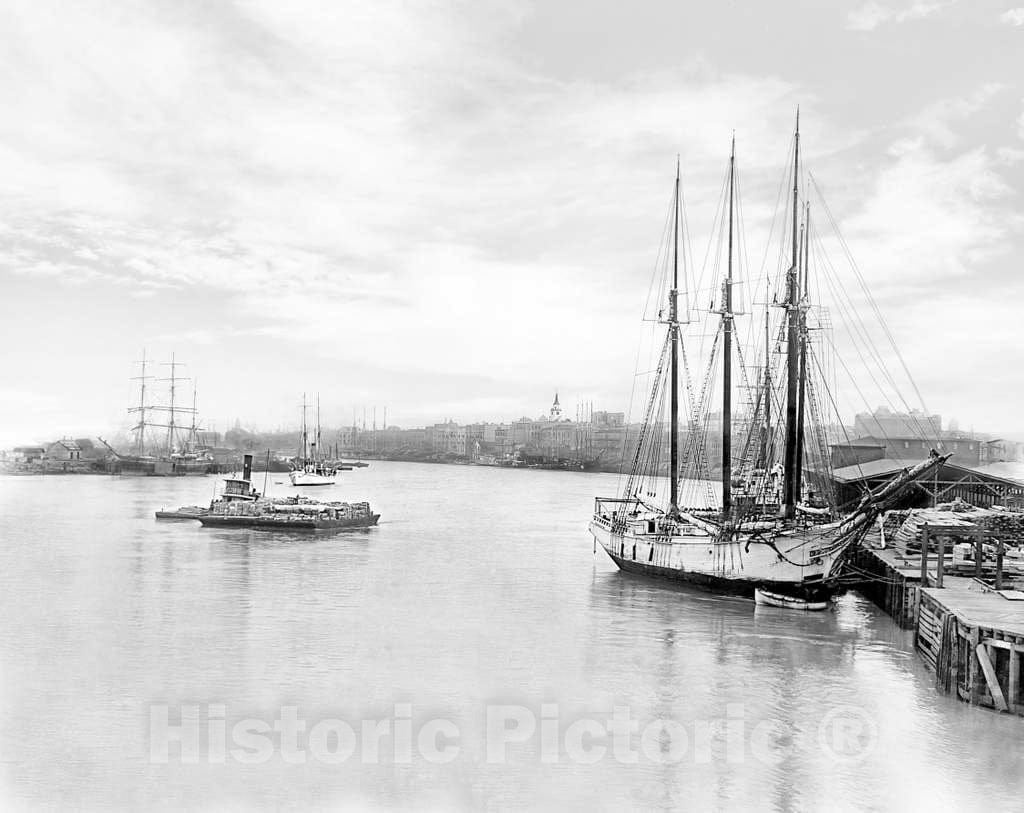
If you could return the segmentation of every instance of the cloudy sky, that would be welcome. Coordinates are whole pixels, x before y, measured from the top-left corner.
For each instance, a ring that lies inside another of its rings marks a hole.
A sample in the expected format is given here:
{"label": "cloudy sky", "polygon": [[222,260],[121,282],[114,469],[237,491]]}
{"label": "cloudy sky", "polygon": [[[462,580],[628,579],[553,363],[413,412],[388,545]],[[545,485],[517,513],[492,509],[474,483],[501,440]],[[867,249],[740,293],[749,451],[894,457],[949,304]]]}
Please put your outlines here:
{"label": "cloudy sky", "polygon": [[705,253],[732,131],[737,134],[749,252],[760,257],[789,148],[794,110],[800,104],[805,155],[906,356],[929,408],[975,428],[1024,434],[1024,207],[1024,9],[1002,1],[756,2],[308,2],[8,1],[0,12],[0,445],[111,431],[126,422],[133,359],[177,355],[198,382],[202,412],[221,429],[234,419],[268,428],[295,422],[302,391],[320,391],[327,422],[350,421],[353,405],[389,405],[389,422],[406,426],[441,420],[509,419],[542,411],[557,387],[567,403],[593,399],[597,408],[623,409],[630,398],[639,322],[664,223],[677,153],[681,155],[695,257]]}

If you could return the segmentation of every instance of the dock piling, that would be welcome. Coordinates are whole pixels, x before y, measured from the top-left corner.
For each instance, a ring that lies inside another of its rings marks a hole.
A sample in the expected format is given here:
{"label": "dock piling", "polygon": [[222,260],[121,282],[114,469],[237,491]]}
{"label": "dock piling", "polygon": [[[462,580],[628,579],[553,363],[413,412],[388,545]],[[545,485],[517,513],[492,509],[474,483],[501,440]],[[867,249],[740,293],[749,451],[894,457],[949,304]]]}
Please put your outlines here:
{"label": "dock piling", "polygon": [[994,586],[997,591],[1002,589],[1002,586],[1004,547],[1002,539],[997,539],[996,542],[997,547],[996,562]]}
{"label": "dock piling", "polygon": [[982,569],[984,554],[984,536],[979,533],[974,533],[974,540],[975,572],[975,578],[982,579]]}
{"label": "dock piling", "polygon": [[928,524],[924,523],[922,527],[921,538],[921,549],[920,576],[922,585],[927,585],[928,552],[929,530]]}
{"label": "dock piling", "polygon": [[1010,712],[1020,713],[1019,704],[1020,664],[1020,651],[1015,647],[1010,649],[1009,657],[1008,694],[1009,695],[1007,700]]}

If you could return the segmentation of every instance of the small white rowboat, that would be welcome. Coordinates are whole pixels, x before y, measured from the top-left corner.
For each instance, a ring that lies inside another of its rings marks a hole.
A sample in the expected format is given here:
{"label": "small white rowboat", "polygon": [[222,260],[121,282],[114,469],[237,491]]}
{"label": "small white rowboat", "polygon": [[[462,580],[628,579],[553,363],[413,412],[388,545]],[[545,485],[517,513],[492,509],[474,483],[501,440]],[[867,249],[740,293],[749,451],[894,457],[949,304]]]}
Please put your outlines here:
{"label": "small white rowboat", "polygon": [[754,596],[756,605],[770,606],[807,611],[822,611],[828,608],[828,601],[809,601],[796,597],[773,592],[760,588],[755,588]]}

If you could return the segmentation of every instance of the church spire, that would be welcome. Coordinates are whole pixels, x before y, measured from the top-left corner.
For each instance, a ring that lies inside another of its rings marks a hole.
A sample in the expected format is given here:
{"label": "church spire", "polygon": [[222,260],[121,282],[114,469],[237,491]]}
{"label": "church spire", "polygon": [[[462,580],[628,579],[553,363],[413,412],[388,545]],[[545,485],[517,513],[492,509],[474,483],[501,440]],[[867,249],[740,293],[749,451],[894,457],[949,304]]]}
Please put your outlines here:
{"label": "church spire", "polygon": [[562,415],[562,410],[560,405],[558,392],[556,391],[555,397],[550,412],[550,420],[559,420]]}

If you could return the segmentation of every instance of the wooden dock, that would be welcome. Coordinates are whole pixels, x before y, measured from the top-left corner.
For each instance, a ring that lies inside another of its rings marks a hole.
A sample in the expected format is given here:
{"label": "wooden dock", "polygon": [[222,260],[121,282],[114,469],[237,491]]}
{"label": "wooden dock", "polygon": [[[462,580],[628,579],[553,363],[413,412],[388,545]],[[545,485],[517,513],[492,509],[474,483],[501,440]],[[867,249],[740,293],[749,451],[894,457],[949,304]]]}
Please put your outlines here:
{"label": "wooden dock", "polygon": [[855,572],[864,579],[856,588],[889,614],[898,625],[905,629],[913,629],[916,623],[917,593],[920,583],[920,556],[906,557],[891,549],[878,550],[862,547],[855,551],[851,563]]}
{"label": "wooden dock", "polygon": [[919,589],[918,615],[915,643],[927,663],[936,671],[936,685],[945,692],[953,692],[964,701],[1024,716],[1020,662],[1024,647],[1024,600],[1010,600],[999,592],[984,587],[972,578],[946,576],[943,587],[923,587]]}
{"label": "wooden dock", "polygon": [[937,688],[966,702],[1024,716],[1024,687],[1021,680],[1021,658],[1024,653],[1024,599],[1024,595],[1012,590],[997,591],[977,578],[950,574],[944,557],[942,571],[936,566],[938,557],[933,553],[922,565],[921,555],[910,555],[891,549],[874,550],[863,548],[855,552],[851,564],[865,581],[857,588],[886,611],[901,627],[915,630],[915,644],[925,661],[935,671]]}

